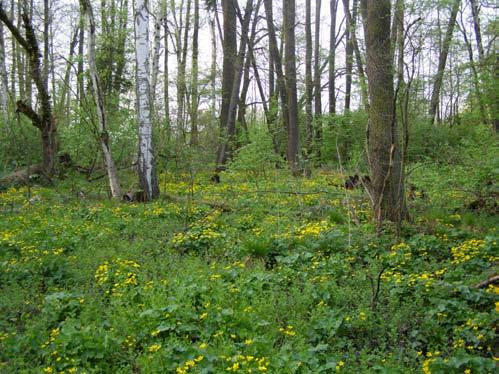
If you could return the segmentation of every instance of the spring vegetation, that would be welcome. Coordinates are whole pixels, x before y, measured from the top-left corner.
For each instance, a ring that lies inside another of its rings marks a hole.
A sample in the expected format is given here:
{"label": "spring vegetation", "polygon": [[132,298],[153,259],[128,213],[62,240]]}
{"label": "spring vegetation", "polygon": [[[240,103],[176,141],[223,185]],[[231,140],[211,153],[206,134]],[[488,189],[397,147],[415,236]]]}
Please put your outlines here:
{"label": "spring vegetation", "polygon": [[425,373],[495,373],[499,359],[497,327],[499,313],[498,184],[497,18],[491,1],[342,0],[321,1],[233,0],[0,1],[0,373]]}

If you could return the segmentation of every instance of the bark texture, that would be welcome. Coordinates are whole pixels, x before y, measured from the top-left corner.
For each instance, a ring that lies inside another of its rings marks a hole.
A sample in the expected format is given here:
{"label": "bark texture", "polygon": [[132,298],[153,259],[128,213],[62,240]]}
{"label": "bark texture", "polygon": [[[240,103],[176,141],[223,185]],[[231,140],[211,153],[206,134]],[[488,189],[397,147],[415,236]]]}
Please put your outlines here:
{"label": "bark texture", "polygon": [[390,26],[390,15],[391,7],[390,0],[362,0],[362,12],[364,19],[364,30],[366,45],[367,69],[370,102],[367,146],[368,150],[368,159],[371,179],[368,187],[378,227],[387,219],[395,222],[399,222],[407,217],[404,193],[403,174],[401,163],[401,156],[397,136],[397,127],[395,115],[395,108],[393,68],[393,60],[391,55]]}
{"label": "bark texture", "polygon": [[149,201],[159,196],[159,188],[156,173],[152,139],[152,127],[149,80],[149,34],[148,27],[149,21],[148,0],[137,0],[135,12],[135,39],[136,61],[136,85],[137,111],[139,142],[138,169],[140,186],[144,193],[145,200]]}

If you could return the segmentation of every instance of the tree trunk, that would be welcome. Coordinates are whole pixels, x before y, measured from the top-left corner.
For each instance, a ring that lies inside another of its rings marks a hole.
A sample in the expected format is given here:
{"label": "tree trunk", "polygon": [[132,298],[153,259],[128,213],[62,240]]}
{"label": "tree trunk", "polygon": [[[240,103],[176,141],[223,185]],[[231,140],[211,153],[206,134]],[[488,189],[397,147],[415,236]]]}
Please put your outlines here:
{"label": "tree trunk", "polygon": [[83,10],[80,10],[81,14],[80,15],[79,26],[78,49],[77,76],[77,100],[81,108],[83,106],[84,90],[84,81],[83,62],[84,46],[85,32],[84,21]]}
{"label": "tree trunk", "polygon": [[295,0],[289,0],[284,2],[283,7],[284,32],[285,40],[285,61],[286,83],[288,102],[288,131],[287,154],[287,160],[294,175],[300,173],[299,156],[299,140],[298,117],[297,92],[296,73],[295,31],[296,11]]}
{"label": "tree trunk", "polygon": [[331,21],[330,32],[329,55],[328,78],[329,109],[329,114],[336,114],[336,87],[335,83],[336,77],[335,61],[336,53],[336,24],[337,10],[338,0],[330,0],[330,9]]}
{"label": "tree trunk", "polygon": [[190,112],[191,122],[191,145],[196,146],[198,143],[198,103],[199,99],[198,88],[198,74],[199,38],[199,0],[194,0],[194,24],[192,46],[192,57],[191,80],[191,108]]}
{"label": "tree trunk", "polygon": [[[287,133],[289,127],[288,93],[285,80],[282,65],[283,61],[277,42],[276,34],[273,19],[273,9],[272,0],[264,0],[265,11],[266,15],[270,50],[270,58],[273,64],[277,78],[277,84],[282,106],[282,112],[284,127]],[[271,97],[270,95],[271,108],[273,107],[272,103],[276,101],[273,94]]]}
{"label": "tree trunk", "polygon": [[[350,30],[350,38],[353,51],[355,55],[355,58],[358,76],[359,76],[359,80],[361,92],[361,100],[365,110],[368,111],[369,107],[369,103],[368,96],[366,79],[363,65],[362,58],[356,35],[357,18],[358,10],[358,0],[354,0],[353,5],[353,10],[352,14],[348,9],[344,12],[348,23],[351,25]],[[352,59],[353,62],[353,56]],[[351,88],[350,91],[351,94]]]}
{"label": "tree trunk", "polygon": [[397,127],[395,113],[395,101],[393,85],[393,61],[391,53],[390,28],[390,15],[391,7],[390,0],[362,0],[362,13],[364,20],[364,30],[366,45],[367,69],[370,102],[367,146],[369,168],[371,177],[370,182],[366,180],[372,203],[378,229],[380,229],[382,222],[386,219],[396,222],[400,222],[408,216],[405,202],[403,175],[401,165],[401,156],[397,136]]}
{"label": "tree trunk", "polygon": [[22,14],[22,18],[27,37],[22,36],[19,30],[9,18],[0,3],[0,19],[10,31],[19,44],[26,52],[28,56],[31,76],[37,88],[39,105],[39,113],[35,112],[30,105],[20,100],[17,103],[17,111],[22,113],[30,118],[34,126],[40,130],[42,141],[42,151],[43,157],[42,166],[44,173],[49,179],[54,173],[57,166],[57,153],[58,149],[57,134],[57,128],[55,120],[52,114],[52,106],[50,101],[50,97],[43,79],[41,63],[40,61],[41,55],[38,43],[33,26],[29,17],[26,13]]}
{"label": "tree trunk", "polygon": [[473,49],[470,41],[468,38],[465,27],[458,24],[458,26],[463,36],[464,41],[468,51],[468,57],[469,57],[471,72],[472,70],[473,84],[475,89],[475,93],[479,107],[481,118],[483,124],[489,124],[487,113],[482,95],[479,77],[475,61],[473,55]]}
{"label": "tree trunk", "polygon": [[305,101],[306,123],[306,140],[307,154],[309,157],[312,153],[313,127],[312,99],[313,93],[312,68],[312,43],[311,20],[311,0],[306,0],[305,32],[306,51],[305,64]]}
{"label": "tree trunk", "polygon": [[[220,117],[220,135],[223,136],[223,134],[227,132],[228,125],[227,124],[232,88],[234,85],[234,78],[235,64],[237,52],[237,46],[236,7],[234,0],[222,0],[223,24],[223,60],[222,83],[222,97]],[[218,153],[220,155],[220,148]],[[222,144],[224,141],[222,138]]]}
{"label": "tree trunk", "polygon": [[[210,21],[211,41],[212,47],[211,54],[212,52],[211,59],[210,79],[211,85],[211,116],[212,128],[214,131],[217,121],[216,111],[217,107],[217,99],[216,95],[217,93],[216,88],[217,66],[217,45],[216,38],[215,19],[210,17]],[[216,8],[214,11],[216,12]]]}
{"label": "tree trunk", "polygon": [[160,49],[161,45],[160,41],[161,37],[161,30],[162,18],[167,15],[162,15],[160,10],[156,16],[154,20],[153,46],[152,62],[151,83],[150,87],[151,93],[151,110],[153,121],[155,124],[158,118],[156,100],[156,92],[159,73],[159,67]]}
{"label": "tree trunk", "polygon": [[165,117],[164,116],[165,125],[165,129],[168,143],[171,138],[171,122],[170,117],[169,94],[169,45],[168,41],[169,35],[168,27],[167,6],[167,0],[164,0],[164,17],[163,22],[164,44],[164,58],[163,65],[164,71],[163,94]]}
{"label": "tree trunk", "polygon": [[67,106],[69,99],[70,79],[72,64],[73,57],[74,57],[78,34],[78,26],[74,31],[71,40],[69,50],[68,63],[65,71],[64,78],[61,84],[59,99],[60,100],[56,111],[56,115],[58,118],[63,117],[67,114],[68,107]]}
{"label": "tree trunk", "polygon": [[[346,19],[346,26],[345,34],[346,38],[345,67],[345,97],[344,112],[345,114],[350,111],[351,99],[352,75],[353,65],[353,54],[352,29],[352,18],[347,16]],[[344,10],[345,14],[349,13],[349,0],[343,0]]]}
{"label": "tree trunk", "polygon": [[477,2],[477,0],[470,0],[472,12],[474,27],[474,31],[478,50],[479,54],[479,62],[482,63],[484,58],[484,50],[482,40],[480,22],[479,12],[479,8]]}
{"label": "tree trunk", "polygon": [[237,107],[239,100],[239,93],[243,70],[244,59],[248,42],[248,35],[249,25],[253,8],[253,0],[247,0],[244,16],[242,20],[241,39],[239,50],[235,61],[233,73],[233,84],[230,97],[226,123],[227,127],[217,157],[217,169],[221,170],[227,161],[227,160],[231,158],[235,142],[236,128],[236,117]]}
{"label": "tree trunk", "polygon": [[[6,67],[6,61],[5,44],[3,27],[3,23],[0,21],[0,110],[4,124],[5,126],[8,121],[8,77]],[[2,0],[0,0],[0,8],[2,5]]]}
{"label": "tree trunk", "polygon": [[109,143],[109,134],[107,130],[106,115],[103,98],[96,66],[95,57],[96,43],[95,39],[96,27],[92,8],[89,0],[80,0],[82,10],[86,16],[89,28],[88,33],[88,60],[89,68],[96,106],[99,125],[99,138],[105,165],[108,177],[109,185],[112,199],[121,199],[121,190],[117,171],[111,151]]}
{"label": "tree trunk", "polygon": [[[183,40],[182,45],[178,44],[177,48],[180,52],[178,56],[181,59],[178,61],[177,82],[177,103],[178,107],[177,120],[177,126],[181,133],[184,141],[185,141],[185,121],[184,121],[186,113],[185,112],[187,87],[186,84],[186,66],[187,62],[188,40],[190,24],[191,0],[187,0],[187,4],[185,20],[185,26],[183,34]],[[179,29],[180,35],[182,35],[182,29]],[[180,42],[182,38],[180,36],[179,41]]]}
{"label": "tree trunk", "polygon": [[454,0],[451,11],[450,17],[445,36],[440,54],[437,72],[434,81],[431,99],[430,104],[430,109],[429,114],[431,123],[434,123],[436,118],[438,106],[439,104],[440,92],[446,63],[455,25],[458,11],[462,0]]}
{"label": "tree trunk", "polygon": [[145,201],[149,201],[159,196],[159,188],[156,173],[152,139],[152,128],[149,79],[149,32],[148,28],[149,22],[148,0],[136,0],[135,19],[136,83],[137,111],[139,142],[138,169],[140,186],[144,194]]}
{"label": "tree trunk", "polygon": [[321,0],[316,0],[315,16],[314,57],[314,90],[315,106],[314,110],[315,114],[314,119],[315,127],[316,153],[316,157],[320,159],[320,147],[322,136],[322,124],[321,120],[322,112],[322,92],[321,79],[320,56],[320,34]]}

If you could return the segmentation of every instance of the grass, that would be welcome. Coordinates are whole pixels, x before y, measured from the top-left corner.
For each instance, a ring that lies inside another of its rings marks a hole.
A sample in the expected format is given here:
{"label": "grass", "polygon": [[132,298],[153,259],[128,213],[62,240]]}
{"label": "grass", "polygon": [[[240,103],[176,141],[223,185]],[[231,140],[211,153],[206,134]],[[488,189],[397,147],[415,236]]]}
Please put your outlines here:
{"label": "grass", "polygon": [[498,354],[494,327],[497,322],[497,286],[476,290],[476,284],[497,272],[496,217],[454,209],[465,206],[467,196],[431,186],[436,171],[426,168],[415,174],[414,182],[425,187],[427,198],[411,202],[415,222],[404,228],[402,237],[393,236],[389,226],[381,237],[374,236],[369,203],[361,190],[342,191],[342,176],[330,171],[317,172],[312,179],[292,179],[284,172],[266,173],[266,179],[255,184],[242,173],[224,173],[220,184],[209,183],[209,175],[188,176],[161,174],[160,184],[164,198],[147,205],[116,203],[105,199],[104,184],[89,184],[73,176],[51,188],[11,189],[0,193],[0,371],[8,373],[195,373],[329,373],[333,372],[426,373],[494,372]]}

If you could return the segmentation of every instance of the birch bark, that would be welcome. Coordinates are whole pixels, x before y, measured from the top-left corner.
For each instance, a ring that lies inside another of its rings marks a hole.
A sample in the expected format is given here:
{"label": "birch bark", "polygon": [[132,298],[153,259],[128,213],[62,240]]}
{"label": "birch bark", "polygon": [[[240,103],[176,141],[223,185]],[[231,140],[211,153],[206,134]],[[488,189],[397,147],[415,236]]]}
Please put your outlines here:
{"label": "birch bark", "polygon": [[139,142],[138,169],[140,185],[144,194],[144,200],[149,201],[159,196],[159,188],[156,174],[152,140],[152,127],[150,97],[149,74],[149,19],[148,0],[136,0],[135,17],[135,37],[136,71],[136,89],[137,111]]}

